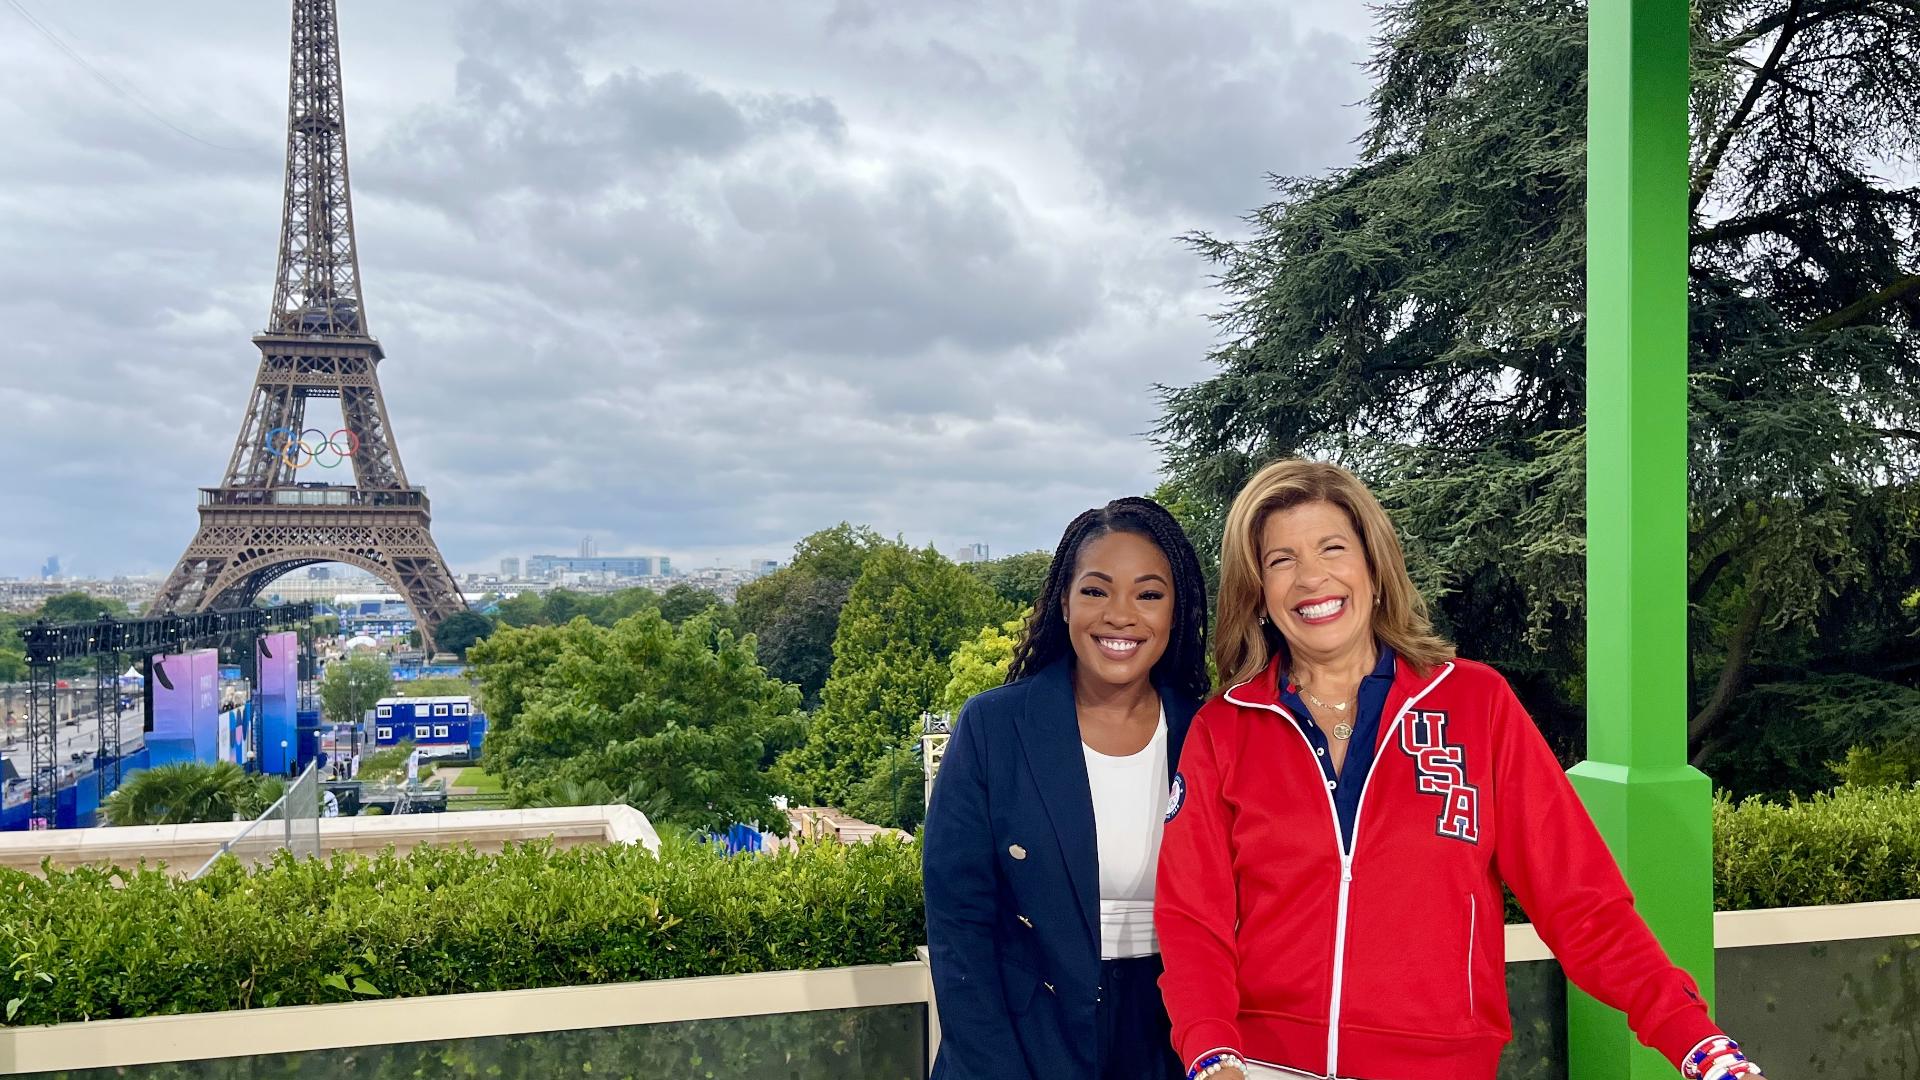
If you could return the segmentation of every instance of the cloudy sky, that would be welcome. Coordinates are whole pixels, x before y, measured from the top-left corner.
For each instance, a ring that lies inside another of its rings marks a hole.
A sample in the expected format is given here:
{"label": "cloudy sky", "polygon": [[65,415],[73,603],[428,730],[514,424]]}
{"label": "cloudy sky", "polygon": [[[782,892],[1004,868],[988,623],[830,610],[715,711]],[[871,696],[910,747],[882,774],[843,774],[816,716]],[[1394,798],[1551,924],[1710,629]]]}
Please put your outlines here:
{"label": "cloudy sky", "polygon": [[[1368,15],[1348,0],[940,0],[567,0],[339,0],[355,204],[368,322],[388,353],[380,375],[409,478],[433,496],[437,540],[456,570],[491,569],[502,556],[573,550],[589,534],[605,553],[669,553],[683,566],[785,555],[803,534],[845,519],[946,549],[981,540],[1000,553],[1050,546],[1072,513],[1156,484],[1153,382],[1186,383],[1206,373],[1208,268],[1173,239],[1192,228],[1237,233],[1239,214],[1265,200],[1264,174],[1315,172],[1350,161],[1361,120]],[[0,461],[0,575],[30,576],[56,552],[71,574],[165,573],[194,531],[196,488],[222,475],[259,357],[248,338],[266,322],[282,181],[289,4],[250,0],[0,0]],[[78,54],[78,60],[31,27],[16,1]]]}

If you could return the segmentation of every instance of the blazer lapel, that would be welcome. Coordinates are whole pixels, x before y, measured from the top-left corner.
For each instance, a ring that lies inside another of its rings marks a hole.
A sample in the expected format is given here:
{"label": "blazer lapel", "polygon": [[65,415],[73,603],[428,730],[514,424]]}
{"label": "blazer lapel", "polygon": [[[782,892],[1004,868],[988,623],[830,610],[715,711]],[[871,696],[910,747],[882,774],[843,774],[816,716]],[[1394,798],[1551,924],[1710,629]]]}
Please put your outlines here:
{"label": "blazer lapel", "polygon": [[1089,933],[1098,935],[1098,870],[1097,837],[1088,775],[1080,737],[1072,689],[1070,661],[1060,660],[1037,674],[1026,700],[1026,712],[1017,728],[1032,773],[1057,837],[1070,880]]}
{"label": "blazer lapel", "polygon": [[1168,733],[1167,747],[1169,776],[1177,772],[1183,746],[1193,718],[1199,706],[1177,690],[1164,686],[1158,687],[1166,718]]}

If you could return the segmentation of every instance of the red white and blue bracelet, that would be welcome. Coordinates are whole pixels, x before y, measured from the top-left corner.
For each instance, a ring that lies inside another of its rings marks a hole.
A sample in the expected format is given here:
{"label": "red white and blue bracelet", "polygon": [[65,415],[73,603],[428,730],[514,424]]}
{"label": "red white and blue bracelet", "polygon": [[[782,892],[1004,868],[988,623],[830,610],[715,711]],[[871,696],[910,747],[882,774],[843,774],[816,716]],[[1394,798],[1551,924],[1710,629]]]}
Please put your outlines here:
{"label": "red white and blue bracelet", "polygon": [[1682,1075],[1688,1080],[1733,1080],[1739,1078],[1763,1076],[1759,1067],[1747,1059],[1736,1042],[1725,1035],[1716,1035],[1703,1040],[1685,1057],[1682,1067]]}
{"label": "red white and blue bracelet", "polygon": [[1244,1076],[1246,1069],[1245,1062],[1236,1054],[1229,1051],[1209,1054],[1196,1061],[1187,1073],[1187,1080],[1206,1080],[1230,1068],[1239,1069]]}

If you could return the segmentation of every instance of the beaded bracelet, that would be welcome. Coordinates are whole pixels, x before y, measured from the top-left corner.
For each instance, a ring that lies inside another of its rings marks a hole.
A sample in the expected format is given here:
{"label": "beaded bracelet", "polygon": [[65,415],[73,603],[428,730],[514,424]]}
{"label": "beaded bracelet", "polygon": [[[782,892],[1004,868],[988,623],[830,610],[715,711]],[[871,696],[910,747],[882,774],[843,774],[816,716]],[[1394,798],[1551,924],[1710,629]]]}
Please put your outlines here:
{"label": "beaded bracelet", "polygon": [[1689,1080],[1733,1080],[1744,1077],[1761,1077],[1760,1068],[1747,1059],[1736,1042],[1726,1035],[1716,1035],[1702,1041],[1687,1056],[1682,1067],[1682,1075]]}
{"label": "beaded bracelet", "polygon": [[1187,1080],[1205,1080],[1230,1068],[1239,1069],[1243,1074],[1247,1071],[1244,1061],[1235,1054],[1229,1052],[1207,1056],[1196,1062],[1187,1074]]}

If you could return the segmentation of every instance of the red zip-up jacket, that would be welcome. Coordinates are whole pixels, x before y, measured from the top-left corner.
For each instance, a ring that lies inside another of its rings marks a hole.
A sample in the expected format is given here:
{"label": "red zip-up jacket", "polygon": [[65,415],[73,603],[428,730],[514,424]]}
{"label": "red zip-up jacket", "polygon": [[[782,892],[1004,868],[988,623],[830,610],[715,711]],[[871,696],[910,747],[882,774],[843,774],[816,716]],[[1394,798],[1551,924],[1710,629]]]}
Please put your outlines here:
{"label": "red zip-up jacket", "polygon": [[1678,1065],[1701,1040],[1719,1033],[1689,976],[1672,964],[1641,918],[1616,864],[1552,752],[1502,676],[1479,662],[1451,661],[1421,677],[1401,659],[1381,720],[1377,754],[1360,796],[1350,855],[1345,851],[1331,795],[1311,744],[1278,700],[1277,665],[1204,705],[1192,723],[1170,801],[1158,872],[1155,915],[1165,969],[1161,984],[1177,1050],[1188,1066],[1209,1053],[1229,1048],[1251,1062],[1364,1080],[1491,1080],[1512,1028],[1506,999],[1502,882],[1510,886],[1572,981],[1624,1013],[1639,1038]]}

